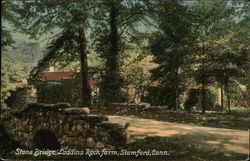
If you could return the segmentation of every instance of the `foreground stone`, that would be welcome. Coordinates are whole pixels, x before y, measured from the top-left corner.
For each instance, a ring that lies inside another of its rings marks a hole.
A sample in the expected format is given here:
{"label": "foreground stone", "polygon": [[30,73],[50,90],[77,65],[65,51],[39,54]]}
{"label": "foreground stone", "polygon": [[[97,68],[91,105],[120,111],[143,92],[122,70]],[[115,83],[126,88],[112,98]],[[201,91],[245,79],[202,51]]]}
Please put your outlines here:
{"label": "foreground stone", "polygon": [[35,104],[31,104],[25,109],[21,111],[17,112],[12,116],[8,118],[4,125],[7,131],[15,140],[20,142],[24,147],[31,148],[35,147],[42,148],[48,148],[52,149],[63,148],[104,148],[102,147],[108,148],[120,146],[124,146],[126,144],[127,136],[125,128],[118,124],[111,123],[107,123],[108,118],[106,116],[94,115],[89,115],[89,109],[85,107],[83,108],[76,108],[68,107],[68,105],[58,105]]}

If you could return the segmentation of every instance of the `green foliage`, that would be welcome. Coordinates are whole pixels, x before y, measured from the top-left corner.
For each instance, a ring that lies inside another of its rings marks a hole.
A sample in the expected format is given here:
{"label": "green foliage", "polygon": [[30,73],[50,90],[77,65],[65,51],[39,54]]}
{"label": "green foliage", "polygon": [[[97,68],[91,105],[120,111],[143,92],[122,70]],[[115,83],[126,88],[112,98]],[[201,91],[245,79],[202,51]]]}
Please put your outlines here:
{"label": "green foliage", "polygon": [[68,79],[62,80],[61,79],[60,84],[51,84],[46,81],[42,82],[38,82],[34,84],[37,89],[38,102],[52,104],[65,102],[63,103],[69,103],[74,106],[80,106],[81,104],[81,91],[82,87],[80,83],[80,78],[76,78],[78,79],[72,79],[66,80]]}
{"label": "green foliage", "polygon": [[250,121],[248,110],[247,108],[240,109],[238,108],[232,108],[232,110],[230,114],[226,113],[213,112],[209,113],[206,114],[206,118],[207,118],[205,122],[200,123],[200,125],[204,126],[222,128],[232,129],[243,130],[247,130],[249,129]]}
{"label": "green foliage", "polygon": [[[202,100],[201,93],[202,93],[201,89],[190,89],[187,94],[188,96],[184,104],[185,110],[189,112],[192,110],[197,110],[202,108]],[[206,100],[207,110],[214,110],[216,102],[217,95],[216,94],[217,89],[206,89]],[[193,108],[196,107],[195,109]]]}
{"label": "green foliage", "polygon": [[20,18],[16,20],[19,23],[15,25],[19,27],[19,31],[24,33],[30,35],[30,38],[36,38],[42,35],[47,34],[57,33],[67,28],[68,29],[76,30],[80,27],[87,27],[87,19],[89,14],[89,10],[94,2],[87,1],[77,2],[63,0],[59,2],[45,1],[19,1],[15,3],[11,2],[6,6],[6,10],[11,11],[16,16]]}
{"label": "green foliage", "polygon": [[1,39],[1,48],[2,50],[6,50],[6,47],[9,46],[10,46],[15,43],[15,42],[12,37],[10,31],[6,30],[3,28],[1,31],[1,36],[2,34]]}
{"label": "green foliage", "polygon": [[212,89],[208,89],[210,90],[207,90],[207,97],[206,102],[208,111],[209,110],[214,110],[215,109],[216,99],[218,96],[216,94],[216,90]]}
{"label": "green foliage", "polygon": [[21,87],[21,83],[20,81],[27,78],[27,74],[26,67],[25,65],[17,61],[14,61],[7,58],[4,58],[0,61],[2,61],[1,68],[1,106],[5,108],[7,107],[5,103],[5,100],[9,97],[11,93],[9,92],[14,91],[19,87]]}
{"label": "green foliage", "polygon": [[25,109],[27,106],[27,99],[28,93],[30,89],[29,87],[21,87],[19,88],[18,88],[14,91],[10,91],[11,95],[5,102],[9,108],[10,106],[12,111],[13,109],[14,111],[19,110],[17,111]]}
{"label": "green foliage", "polygon": [[80,60],[79,51],[79,40],[78,29],[82,27],[83,28],[87,29],[88,25],[90,10],[94,3],[89,1],[75,2],[61,1],[56,3],[51,1],[34,2],[22,1],[24,2],[10,3],[10,7],[11,6],[17,9],[14,11],[16,15],[20,16],[19,23],[20,32],[30,35],[30,38],[36,38],[42,35],[49,34],[50,36],[49,46],[48,47],[46,53],[43,58],[33,70],[30,74],[33,76],[42,71],[47,69],[51,66],[55,66],[63,68],[73,62]]}
{"label": "green foliage", "polygon": [[149,55],[145,55],[147,56],[143,57],[140,55],[142,54],[137,51],[126,51],[122,56],[122,61],[123,59],[122,66],[120,67],[122,78],[123,76],[125,88],[127,87],[129,91],[129,89],[135,90],[135,93],[130,95],[129,98],[129,102],[135,103],[139,103],[142,96],[145,96],[147,91],[147,87],[150,83],[150,75],[151,77],[150,69],[154,69],[157,65],[152,62],[153,58],[153,56]]}
{"label": "green foliage", "polygon": [[[192,60],[193,60],[193,68],[191,68],[193,72],[193,76],[196,82],[203,85],[205,87],[212,84],[219,83],[227,86],[230,81],[240,79],[246,73],[240,64],[244,66],[247,64],[247,56],[246,47],[239,36],[240,30],[239,31],[240,24],[236,21],[241,21],[237,17],[243,18],[246,13],[244,8],[248,5],[243,2],[241,9],[238,9],[239,4],[233,2],[229,5],[229,1],[214,2],[216,1],[209,1],[207,2],[200,2],[194,3],[190,9],[190,13],[192,16],[192,22],[193,33],[196,38],[196,43],[194,52]],[[206,96],[204,91],[203,94],[203,103],[202,107],[205,113],[206,105]]]}
{"label": "green foliage", "polygon": [[14,11],[20,17],[19,21],[19,25],[21,32],[28,34],[31,38],[35,39],[39,36],[46,34],[52,34],[53,32],[57,32],[52,38],[51,46],[48,47],[48,51],[44,57],[32,71],[31,73],[31,77],[36,78],[37,74],[42,71],[48,69],[52,65],[58,64],[62,66],[68,65],[68,64],[77,60],[80,60],[80,67],[82,75],[82,89],[84,89],[82,92],[82,99],[84,100],[85,106],[90,106],[91,93],[88,81],[87,49],[87,43],[85,33],[88,27],[88,23],[90,11],[95,3],[91,1],[83,1],[79,2],[73,1],[69,2],[65,0],[60,2],[44,1],[19,1],[15,3],[9,3],[16,8]]}
{"label": "green foliage", "polygon": [[221,105],[217,103],[216,103],[213,110],[216,111],[223,111],[223,109]]}
{"label": "green foliage", "polygon": [[[220,1],[196,1],[192,2],[174,1],[136,1],[124,0],[78,1],[69,1],[63,0],[59,2],[49,1],[19,1],[4,3],[3,18],[6,22],[10,23],[20,32],[27,34],[33,39],[48,33],[51,37],[49,46],[43,58],[30,74],[33,76],[42,71],[54,66],[56,70],[77,71],[83,68],[81,61],[90,63],[90,73],[99,83],[100,91],[99,102],[105,103],[126,101],[127,97],[124,89],[129,86],[135,89],[138,98],[144,95],[149,82],[156,79],[164,88],[158,98],[150,97],[150,101],[155,104],[166,105],[170,108],[179,108],[180,96],[185,90],[184,86],[202,84],[203,90],[209,85],[213,86],[222,85],[228,100],[235,98],[245,92],[240,86],[249,84],[247,77],[249,73],[249,5],[244,2]],[[95,50],[96,56],[87,55],[92,61],[79,59],[79,29],[85,29],[87,40],[83,43],[88,46],[83,52]],[[7,28],[3,28],[3,47],[13,43],[10,32]],[[202,102],[205,110],[205,103],[212,102],[206,107],[212,108],[214,96],[210,95],[206,92],[202,92]],[[150,74],[145,66],[150,66],[152,58],[154,63],[159,65]],[[32,46],[36,49],[38,44],[31,43],[24,46],[31,51]],[[33,56],[33,52],[24,52]],[[98,56],[98,63],[93,63]],[[139,51],[133,54],[129,51]],[[83,86],[88,81],[83,81]],[[168,98],[162,97],[166,94]],[[187,103],[189,107],[193,104]],[[151,81],[149,78],[152,73]]]}
{"label": "green foliage", "polygon": [[10,46],[15,47],[12,45],[16,42],[13,39],[12,34],[10,34],[14,31],[11,31],[10,26],[13,25],[19,25],[19,21],[18,23],[19,18],[15,13],[16,7],[14,6],[10,3],[6,2],[2,2],[1,15],[1,22],[7,23],[8,29],[5,25],[1,26],[1,50],[6,50],[7,45],[8,46]]}
{"label": "green foliage", "polygon": [[164,106],[170,109],[173,109],[172,102],[172,96],[173,90],[171,88],[161,87],[147,87],[147,93],[145,97],[142,97],[142,101],[145,102],[147,102],[154,106]]}
{"label": "green foliage", "polygon": [[143,16],[142,7],[141,3],[137,1],[133,1],[121,0],[117,1],[111,0],[106,1],[100,1],[100,7],[98,7],[93,18],[94,20],[94,25],[92,35],[94,39],[94,46],[96,51],[105,62],[104,68],[101,74],[100,85],[100,99],[106,104],[113,102],[117,102],[124,101],[124,95],[126,99],[125,93],[121,90],[125,82],[124,81],[120,71],[119,66],[122,64],[120,58],[121,54],[129,47],[129,39],[133,36],[130,36],[132,31],[135,31],[135,24],[138,23]]}
{"label": "green foliage", "polygon": [[197,103],[199,98],[198,96],[200,93],[199,91],[194,89],[190,89],[188,92],[188,97],[186,101],[185,102],[184,106],[186,111],[190,112],[192,109]]}
{"label": "green foliage", "polygon": [[78,38],[76,34],[68,31],[64,31],[62,35],[57,38],[57,39],[52,41],[51,45],[48,47],[48,51],[44,56],[38,63],[38,64],[31,72],[31,76],[35,78],[39,72],[46,70],[51,66],[57,65],[62,67],[67,65],[71,62],[75,61],[79,59],[79,55],[77,52],[78,48],[77,50],[78,45],[75,44],[78,42],[76,42]]}
{"label": "green foliage", "polygon": [[160,65],[156,69],[152,70],[152,76],[153,80],[157,80],[165,87],[170,89],[170,99],[168,104],[172,104],[172,108],[176,108],[179,107],[179,97],[183,90],[184,89],[179,87],[187,84],[189,79],[187,74],[190,68],[190,58],[189,56],[191,53],[193,38],[190,26],[191,26],[190,16],[187,11],[187,7],[183,6],[177,1],[173,2],[163,1],[156,1],[152,5],[153,10],[152,13],[155,19],[154,23],[156,23],[157,31],[153,33],[149,43],[149,49],[154,56],[155,57],[154,62]]}

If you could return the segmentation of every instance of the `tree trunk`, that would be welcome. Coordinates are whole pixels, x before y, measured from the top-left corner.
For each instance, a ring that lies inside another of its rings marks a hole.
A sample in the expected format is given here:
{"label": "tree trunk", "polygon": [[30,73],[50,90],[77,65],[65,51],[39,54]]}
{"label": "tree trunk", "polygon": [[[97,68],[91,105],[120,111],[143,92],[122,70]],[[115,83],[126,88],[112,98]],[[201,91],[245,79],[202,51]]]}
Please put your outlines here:
{"label": "tree trunk", "polygon": [[[180,86],[179,88],[179,82],[175,82],[174,85],[174,90],[173,88],[174,92],[173,95],[174,93],[174,101],[173,99],[174,103],[173,101],[174,105],[173,103],[173,108],[176,109],[180,107],[179,100],[179,94],[180,96],[179,92],[180,88],[179,90]],[[175,76],[177,79],[179,75],[178,70],[179,72],[179,68],[175,69]]]}
{"label": "tree trunk", "polygon": [[227,99],[228,109],[228,113],[231,113],[230,104],[230,97],[228,93],[227,95]]}
{"label": "tree trunk", "polygon": [[117,18],[118,10],[117,10],[115,2],[112,1],[111,5],[110,16],[111,20],[110,21],[110,27],[111,31],[110,36],[110,45],[111,43],[110,52],[111,56],[110,63],[111,66],[110,66],[113,71],[116,72],[118,71],[118,33],[117,22]]}
{"label": "tree trunk", "polygon": [[250,108],[250,85],[249,84],[247,88],[248,94],[248,98],[247,96],[248,100],[248,105]]}
{"label": "tree trunk", "polygon": [[109,52],[106,53],[105,75],[103,77],[101,88],[101,93],[104,104],[108,104],[114,102],[119,102],[119,99],[121,87],[120,88],[121,81],[119,73],[119,66],[118,62],[119,48],[118,44],[119,40],[118,28],[117,23],[118,11],[117,4],[121,2],[116,0],[111,0],[109,4],[110,6],[110,33],[109,42],[110,46],[109,48]]}
{"label": "tree trunk", "polygon": [[81,105],[89,107],[91,106],[91,91],[88,79],[88,70],[87,57],[86,40],[85,33],[83,28],[80,28],[79,30],[79,34],[80,52],[80,59],[81,65],[82,83],[82,98],[83,104]]}
{"label": "tree trunk", "polygon": [[225,91],[227,99],[228,113],[232,112],[231,111],[230,106],[230,97],[228,89],[228,84],[225,84]]}
{"label": "tree trunk", "polygon": [[[205,65],[206,59],[202,59],[202,73],[201,77],[202,91],[202,102],[201,100],[202,108],[202,114],[205,114],[206,112],[206,88],[205,90],[206,86],[205,82],[206,80],[206,74]],[[200,54],[205,55],[205,46],[203,42],[202,47],[202,51],[201,51],[202,53]]]}
{"label": "tree trunk", "polygon": [[[250,115],[250,66],[249,64],[248,76],[248,80],[247,91],[248,95],[247,93],[248,102],[248,106],[249,110],[248,109]],[[250,59],[250,54],[249,56],[249,61]]]}
{"label": "tree trunk", "polygon": [[202,83],[202,114],[205,114],[206,112],[206,94],[205,83]]}
{"label": "tree trunk", "polygon": [[170,90],[173,90],[171,91],[172,95],[171,98],[172,96],[170,107],[171,105],[170,109],[177,109],[177,93],[176,95],[177,91],[176,87],[174,87]]}
{"label": "tree trunk", "polygon": [[221,107],[223,111],[224,107],[224,99],[223,96],[224,98],[223,89],[223,84],[221,84]]}
{"label": "tree trunk", "polygon": [[[118,72],[118,55],[119,51],[118,46],[118,40],[119,42],[118,33],[117,22],[118,10],[115,2],[113,0],[111,4],[110,15],[110,19],[111,17],[110,24],[110,30],[111,28],[110,37],[110,45],[111,43],[110,50],[110,55],[109,60],[107,60],[109,63],[109,67],[111,73],[108,74],[111,74],[112,72],[113,80],[116,80],[119,73]],[[116,86],[117,85],[115,83],[113,88],[120,88]]]}

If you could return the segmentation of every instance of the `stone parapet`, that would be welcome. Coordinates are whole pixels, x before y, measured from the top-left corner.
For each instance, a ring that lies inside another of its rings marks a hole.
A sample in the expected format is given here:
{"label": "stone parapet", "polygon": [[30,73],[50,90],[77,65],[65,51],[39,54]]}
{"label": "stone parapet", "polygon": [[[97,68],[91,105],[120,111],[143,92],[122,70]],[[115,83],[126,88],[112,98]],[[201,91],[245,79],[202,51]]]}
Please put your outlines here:
{"label": "stone parapet", "polygon": [[108,106],[96,108],[91,112],[98,113],[99,113],[107,115],[127,115],[151,119],[155,119],[167,121],[178,121],[188,123],[197,123],[202,121],[206,118],[205,117],[199,114],[194,114],[179,110],[171,110],[161,107],[155,106],[151,106],[148,104],[141,104],[137,105],[135,104],[117,103],[113,103]]}
{"label": "stone parapet", "polygon": [[[100,115],[89,115],[89,111],[86,107],[82,108],[73,108],[66,104],[29,104],[28,107],[21,111],[16,112],[13,117],[9,117],[7,121],[5,121],[5,126],[8,133],[12,136],[14,140],[18,141],[25,147],[30,147],[28,148],[36,147],[41,148],[44,146],[50,146],[45,143],[49,136],[54,135],[56,140],[61,148],[110,148],[120,146],[124,146],[126,143],[127,137],[125,128],[118,124],[108,123],[108,117]],[[52,135],[44,136],[36,136],[42,134],[47,135],[48,132]],[[51,148],[49,147],[43,147],[46,148]]]}

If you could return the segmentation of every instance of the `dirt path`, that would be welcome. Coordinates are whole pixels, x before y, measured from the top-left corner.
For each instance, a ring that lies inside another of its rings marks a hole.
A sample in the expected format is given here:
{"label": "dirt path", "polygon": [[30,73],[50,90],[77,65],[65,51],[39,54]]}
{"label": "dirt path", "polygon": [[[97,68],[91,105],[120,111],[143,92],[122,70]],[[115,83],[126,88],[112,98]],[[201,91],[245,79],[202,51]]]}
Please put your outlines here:
{"label": "dirt path", "polygon": [[122,124],[123,125],[129,122],[131,126],[128,128],[129,136],[135,136],[139,137],[148,136],[155,136],[174,137],[181,138],[185,141],[202,145],[203,146],[208,146],[213,148],[217,148],[223,151],[227,152],[231,152],[243,154],[248,154],[248,131],[217,128],[213,128],[193,125],[187,124],[174,123],[163,121],[158,121],[150,119],[144,119],[135,117],[123,116],[109,116],[109,122]]}

